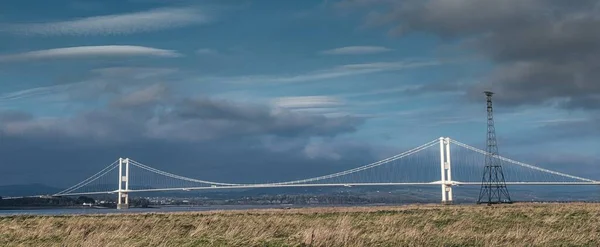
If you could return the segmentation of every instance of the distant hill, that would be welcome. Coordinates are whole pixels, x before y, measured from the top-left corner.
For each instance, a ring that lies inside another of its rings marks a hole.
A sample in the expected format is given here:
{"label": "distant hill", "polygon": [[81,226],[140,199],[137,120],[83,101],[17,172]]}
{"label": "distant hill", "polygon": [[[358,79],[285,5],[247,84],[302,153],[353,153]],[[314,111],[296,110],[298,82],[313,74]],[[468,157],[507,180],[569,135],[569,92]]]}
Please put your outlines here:
{"label": "distant hill", "polygon": [[60,188],[53,187],[37,183],[32,184],[12,185],[6,185],[0,186],[0,197],[26,196],[41,195],[49,194],[53,194],[61,190]]}

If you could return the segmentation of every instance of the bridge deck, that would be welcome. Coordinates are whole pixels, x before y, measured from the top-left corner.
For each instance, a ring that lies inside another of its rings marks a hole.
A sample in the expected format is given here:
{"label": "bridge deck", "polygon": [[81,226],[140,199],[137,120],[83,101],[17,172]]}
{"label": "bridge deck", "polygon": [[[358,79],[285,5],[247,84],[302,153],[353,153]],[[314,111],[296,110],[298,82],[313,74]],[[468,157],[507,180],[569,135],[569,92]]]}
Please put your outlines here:
{"label": "bridge deck", "polygon": [[[130,190],[122,190],[122,192],[130,193],[143,192],[180,191],[207,190],[241,189],[268,188],[304,187],[344,187],[367,186],[438,186],[442,184],[439,180],[434,182],[414,183],[356,183],[334,184],[262,184],[231,186],[221,186],[178,188],[165,188]],[[507,185],[526,185],[528,186],[533,185],[540,186],[563,185],[581,186],[582,185],[600,185],[600,182],[506,182]],[[481,186],[481,182],[465,182],[453,181],[445,184],[456,186]],[[100,194],[108,194],[117,193],[118,189],[113,191],[80,193],[61,194],[61,196],[87,195]]]}

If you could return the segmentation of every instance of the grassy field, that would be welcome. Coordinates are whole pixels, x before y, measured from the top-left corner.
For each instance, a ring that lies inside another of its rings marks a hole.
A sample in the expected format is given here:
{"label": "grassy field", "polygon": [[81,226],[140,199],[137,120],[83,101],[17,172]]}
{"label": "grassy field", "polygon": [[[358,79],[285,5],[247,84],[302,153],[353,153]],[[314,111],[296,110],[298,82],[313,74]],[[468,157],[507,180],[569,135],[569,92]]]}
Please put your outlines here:
{"label": "grassy field", "polygon": [[515,204],[496,206],[478,206],[474,205],[448,206],[428,205],[393,207],[282,209],[238,211],[220,211],[196,213],[173,213],[71,216],[18,216],[0,217],[0,246],[600,246],[600,204]]}

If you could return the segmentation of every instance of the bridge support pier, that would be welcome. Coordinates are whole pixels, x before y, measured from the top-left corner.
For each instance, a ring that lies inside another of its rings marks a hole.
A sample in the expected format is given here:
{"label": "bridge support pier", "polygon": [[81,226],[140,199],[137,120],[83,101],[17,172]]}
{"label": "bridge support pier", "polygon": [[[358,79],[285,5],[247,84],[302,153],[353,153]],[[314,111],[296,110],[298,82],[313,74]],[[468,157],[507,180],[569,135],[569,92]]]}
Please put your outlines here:
{"label": "bridge support pier", "polygon": [[119,200],[117,204],[117,209],[128,209],[129,207],[128,196],[127,192],[119,192]]}
{"label": "bridge support pier", "polygon": [[118,190],[117,209],[128,209],[129,207],[129,199],[128,195],[129,185],[129,160],[127,157],[126,159],[120,158],[119,161],[119,181]]}
{"label": "bridge support pier", "polygon": [[450,146],[450,138],[440,137],[440,160],[441,176],[441,180],[442,198],[441,203],[445,205],[453,204],[452,178],[451,175],[451,169]]}

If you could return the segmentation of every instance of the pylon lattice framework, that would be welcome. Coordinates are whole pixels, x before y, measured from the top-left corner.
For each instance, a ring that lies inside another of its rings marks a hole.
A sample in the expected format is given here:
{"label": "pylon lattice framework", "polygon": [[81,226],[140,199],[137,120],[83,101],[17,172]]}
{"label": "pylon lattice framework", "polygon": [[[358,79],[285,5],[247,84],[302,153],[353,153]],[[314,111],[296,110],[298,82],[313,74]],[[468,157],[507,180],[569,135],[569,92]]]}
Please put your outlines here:
{"label": "pylon lattice framework", "polygon": [[494,122],[492,99],[493,93],[486,90],[485,94],[487,99],[487,148],[486,150],[488,154],[486,155],[485,164],[479,198],[477,204],[485,203],[490,204],[506,203],[510,203],[512,202],[507,188],[500,160],[497,158],[499,154],[497,144]]}

